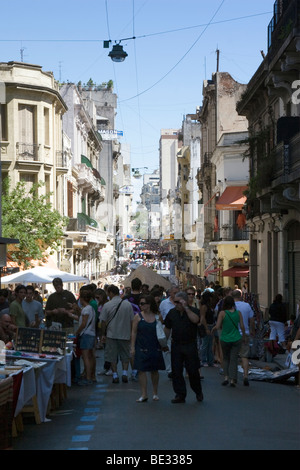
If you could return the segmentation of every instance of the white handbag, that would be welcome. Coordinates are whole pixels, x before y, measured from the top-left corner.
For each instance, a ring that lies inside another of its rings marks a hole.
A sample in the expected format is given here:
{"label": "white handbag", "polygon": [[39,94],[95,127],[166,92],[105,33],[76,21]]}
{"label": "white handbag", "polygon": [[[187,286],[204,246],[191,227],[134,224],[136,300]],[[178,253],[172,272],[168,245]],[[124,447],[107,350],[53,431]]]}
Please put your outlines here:
{"label": "white handbag", "polygon": [[161,347],[163,348],[167,347],[167,338],[165,334],[163,326],[160,320],[158,315],[156,315],[156,333],[158,341]]}

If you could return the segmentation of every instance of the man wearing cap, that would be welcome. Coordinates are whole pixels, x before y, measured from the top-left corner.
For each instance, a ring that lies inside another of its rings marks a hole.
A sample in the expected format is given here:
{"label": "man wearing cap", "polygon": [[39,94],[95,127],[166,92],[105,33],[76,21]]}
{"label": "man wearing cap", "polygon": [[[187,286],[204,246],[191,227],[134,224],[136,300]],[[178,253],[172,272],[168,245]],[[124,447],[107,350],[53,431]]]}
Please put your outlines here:
{"label": "man wearing cap", "polygon": [[76,303],[76,299],[74,295],[69,291],[63,289],[63,282],[61,278],[54,278],[52,283],[56,291],[50,295],[47,301],[45,309],[45,313],[47,322],[47,327],[51,326],[52,322],[57,322],[62,325],[62,329],[68,333],[73,332],[73,319],[77,316],[72,314],[72,306]]}

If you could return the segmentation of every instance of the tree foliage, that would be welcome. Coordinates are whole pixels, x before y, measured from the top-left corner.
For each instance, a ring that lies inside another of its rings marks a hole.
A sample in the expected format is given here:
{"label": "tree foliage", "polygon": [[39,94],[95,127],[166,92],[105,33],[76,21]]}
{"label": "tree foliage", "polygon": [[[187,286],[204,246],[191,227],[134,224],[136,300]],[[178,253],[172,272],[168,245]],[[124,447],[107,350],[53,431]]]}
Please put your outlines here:
{"label": "tree foliage", "polygon": [[42,195],[38,194],[38,189],[45,184],[41,182],[33,185],[29,191],[26,189],[25,182],[22,181],[17,184],[15,188],[11,189],[9,183],[9,179],[5,179],[3,183],[2,204],[2,236],[5,237],[19,239],[19,244],[9,246],[9,253],[12,260],[17,262],[20,266],[29,267],[31,260],[45,261],[48,255],[53,253],[60,245],[68,219],[62,216],[57,210],[53,209],[49,199],[49,194]]}

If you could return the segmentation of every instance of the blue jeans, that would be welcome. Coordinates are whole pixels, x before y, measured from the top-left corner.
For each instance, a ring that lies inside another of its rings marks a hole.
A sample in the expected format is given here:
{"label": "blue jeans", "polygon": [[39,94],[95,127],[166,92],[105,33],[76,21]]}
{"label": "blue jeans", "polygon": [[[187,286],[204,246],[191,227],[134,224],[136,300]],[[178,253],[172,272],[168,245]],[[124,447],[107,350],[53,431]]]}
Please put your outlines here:
{"label": "blue jeans", "polygon": [[[201,339],[201,346],[200,348],[202,366],[204,364],[208,364],[209,366],[213,366],[214,362],[213,345],[213,335],[210,334],[205,336],[205,337]],[[213,327],[213,325],[208,325],[209,332],[210,331],[211,331]]]}

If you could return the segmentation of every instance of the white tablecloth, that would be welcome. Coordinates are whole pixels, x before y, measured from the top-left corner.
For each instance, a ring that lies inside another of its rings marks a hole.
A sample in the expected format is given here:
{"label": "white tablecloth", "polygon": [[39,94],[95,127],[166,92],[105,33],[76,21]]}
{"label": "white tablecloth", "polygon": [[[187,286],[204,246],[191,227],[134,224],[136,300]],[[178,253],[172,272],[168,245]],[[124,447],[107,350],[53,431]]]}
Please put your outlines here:
{"label": "white tablecloth", "polygon": [[[42,360],[43,366],[36,369],[32,367],[25,368],[23,372],[23,377],[15,417],[25,405],[36,395],[38,404],[41,421],[43,422],[47,421],[46,416],[49,401],[53,386],[56,383],[63,383],[71,387],[71,364],[73,353],[71,352],[63,356],[59,356],[55,359],[39,358],[24,358],[24,361],[34,362]],[[17,364],[22,362],[22,358],[14,362]]]}

